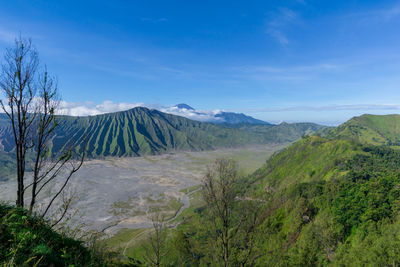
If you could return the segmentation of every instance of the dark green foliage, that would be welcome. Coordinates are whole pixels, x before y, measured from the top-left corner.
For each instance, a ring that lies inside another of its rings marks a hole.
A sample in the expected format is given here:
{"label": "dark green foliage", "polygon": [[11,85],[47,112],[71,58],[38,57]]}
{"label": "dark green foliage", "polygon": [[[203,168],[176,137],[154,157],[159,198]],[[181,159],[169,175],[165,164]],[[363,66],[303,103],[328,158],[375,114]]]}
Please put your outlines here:
{"label": "dark green foliage", "polygon": [[[271,255],[264,255],[257,264],[273,264],[279,266],[295,265],[300,266],[321,266],[331,264],[337,264],[357,266],[381,262],[380,266],[398,263],[398,258],[395,252],[400,250],[400,236],[395,234],[389,234],[388,229],[396,228],[400,199],[400,153],[387,147],[361,146],[351,146],[353,150],[347,150],[347,156],[343,157],[344,153],[336,154],[330,158],[324,158],[325,146],[331,142],[337,143],[339,141],[327,141],[322,139],[317,144],[313,141],[301,150],[311,149],[315,152],[303,154],[303,162],[307,162],[310,155],[319,154],[326,162],[321,164],[329,167],[330,172],[337,172],[334,178],[310,182],[298,180],[293,180],[292,176],[299,177],[294,173],[286,172],[286,176],[281,178],[280,183],[287,185],[273,194],[269,205],[270,213],[264,223],[263,229],[266,237],[263,241],[261,246],[265,251],[269,250]],[[296,150],[299,143],[282,152],[287,157],[275,168],[284,168],[292,162],[291,158],[297,155],[292,149]],[[256,172],[255,187],[262,180],[276,179],[270,176],[280,172],[276,170],[272,172]],[[320,166],[319,170],[326,172],[324,167]],[[299,144],[305,144],[303,139]],[[314,175],[320,175],[318,170]],[[276,157],[282,157],[279,153]]]}
{"label": "dark green foliage", "polygon": [[358,232],[354,237],[352,242],[347,242],[338,248],[335,260],[332,265],[339,266],[400,266],[400,221],[397,217],[393,222],[386,220],[379,223],[370,228],[367,234],[363,232]]}
{"label": "dark green foliage", "polygon": [[369,154],[359,154],[347,162],[345,162],[345,168],[350,170],[349,177],[354,180],[368,180],[372,177],[377,177],[380,175],[397,172],[400,165],[400,152],[389,148],[385,147],[364,146],[363,151]]}
{"label": "dark green foliage", "polygon": [[50,229],[46,222],[40,219],[29,216],[25,210],[1,204],[0,207],[0,216],[1,220],[0,227],[0,265],[10,264],[10,266],[102,266],[101,261],[97,258],[80,242],[59,234]]}
{"label": "dark green foliage", "polygon": [[176,231],[175,236],[173,240],[173,244],[177,252],[177,263],[181,266],[187,266],[193,264],[196,260],[194,253],[192,251],[192,245],[189,237],[187,233],[185,233],[180,229]]}

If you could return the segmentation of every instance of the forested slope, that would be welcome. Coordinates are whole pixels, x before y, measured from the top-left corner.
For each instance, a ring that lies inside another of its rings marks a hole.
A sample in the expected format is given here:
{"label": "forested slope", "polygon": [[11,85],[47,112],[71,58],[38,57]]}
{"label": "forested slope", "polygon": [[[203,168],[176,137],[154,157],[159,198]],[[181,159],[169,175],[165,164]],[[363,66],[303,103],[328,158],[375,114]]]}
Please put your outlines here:
{"label": "forested slope", "polygon": [[[257,227],[255,238],[249,239],[256,266],[400,266],[400,151],[391,147],[387,140],[395,140],[397,131],[397,116],[373,116],[368,115],[355,118],[333,130],[326,136],[307,136],[271,157],[264,166],[251,175],[242,179],[237,185],[237,189],[242,195],[237,201],[251,201],[263,206],[261,220]],[[179,226],[172,240],[186,240],[187,247],[183,250],[178,247],[168,260],[173,262],[185,257],[198,264],[210,261],[205,251],[212,253],[212,249],[207,245],[207,209],[200,205],[186,215],[184,223]],[[379,143],[373,138],[378,134],[386,140]],[[236,260],[237,254],[232,253],[232,261]]]}

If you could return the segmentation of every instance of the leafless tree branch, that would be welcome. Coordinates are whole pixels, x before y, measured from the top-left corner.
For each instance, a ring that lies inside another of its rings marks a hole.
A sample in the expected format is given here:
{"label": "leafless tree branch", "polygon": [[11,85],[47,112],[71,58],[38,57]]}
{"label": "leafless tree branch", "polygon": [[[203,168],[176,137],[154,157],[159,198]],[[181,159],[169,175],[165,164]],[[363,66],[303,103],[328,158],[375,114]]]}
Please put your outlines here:
{"label": "leafless tree branch", "polygon": [[[31,195],[29,207],[29,212],[32,213],[35,207],[39,193],[51,182],[62,175],[68,166],[67,162],[72,164],[61,187],[52,197],[42,216],[47,214],[54,202],[65,188],[73,174],[81,168],[84,158],[84,153],[80,154],[78,165],[70,163],[74,160],[72,148],[61,150],[57,158],[52,149],[52,140],[55,136],[55,130],[58,125],[56,111],[59,106],[60,100],[58,93],[58,83],[56,78],[49,75],[46,67],[40,69],[38,53],[30,40],[20,37],[15,40],[15,46],[6,50],[0,73],[0,90],[6,97],[4,101],[0,101],[0,106],[10,120],[15,147],[17,170],[17,206],[25,207],[24,199],[27,188],[31,189]],[[26,164],[30,162],[31,155],[27,158],[27,151],[33,156],[32,163],[33,176],[32,181],[26,186],[26,179],[25,174]]]}

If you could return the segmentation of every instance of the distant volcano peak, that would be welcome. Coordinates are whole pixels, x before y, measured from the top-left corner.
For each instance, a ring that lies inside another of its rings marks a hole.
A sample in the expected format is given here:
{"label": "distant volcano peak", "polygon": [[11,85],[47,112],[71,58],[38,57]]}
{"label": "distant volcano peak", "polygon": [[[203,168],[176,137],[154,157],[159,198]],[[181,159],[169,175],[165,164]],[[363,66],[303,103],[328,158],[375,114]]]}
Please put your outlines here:
{"label": "distant volcano peak", "polygon": [[184,103],[181,103],[174,106],[175,107],[181,109],[194,110],[195,110],[195,109],[188,105]]}

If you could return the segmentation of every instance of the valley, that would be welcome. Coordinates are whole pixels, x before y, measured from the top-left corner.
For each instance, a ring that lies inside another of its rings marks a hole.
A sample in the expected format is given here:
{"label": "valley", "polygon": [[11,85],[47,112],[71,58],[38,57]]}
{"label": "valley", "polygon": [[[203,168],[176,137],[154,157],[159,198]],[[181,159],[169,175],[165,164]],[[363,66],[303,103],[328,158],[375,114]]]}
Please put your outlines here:
{"label": "valley", "polygon": [[[179,152],[153,156],[94,159],[86,161],[80,170],[72,177],[67,191],[75,197],[71,210],[77,211],[68,223],[71,227],[81,229],[85,231],[95,231],[104,233],[108,237],[112,236],[122,229],[137,229],[151,227],[150,213],[160,210],[167,212],[170,219],[176,216],[185,208],[189,207],[189,201],[188,194],[192,188],[200,184],[208,165],[212,164],[217,158],[232,158],[237,160],[244,175],[251,173],[263,165],[272,154],[286,147],[289,143],[281,144],[259,145],[233,149],[221,149],[212,151],[192,152]],[[2,200],[11,202],[15,201],[15,193],[16,182],[12,180],[0,183],[0,193]]]}

